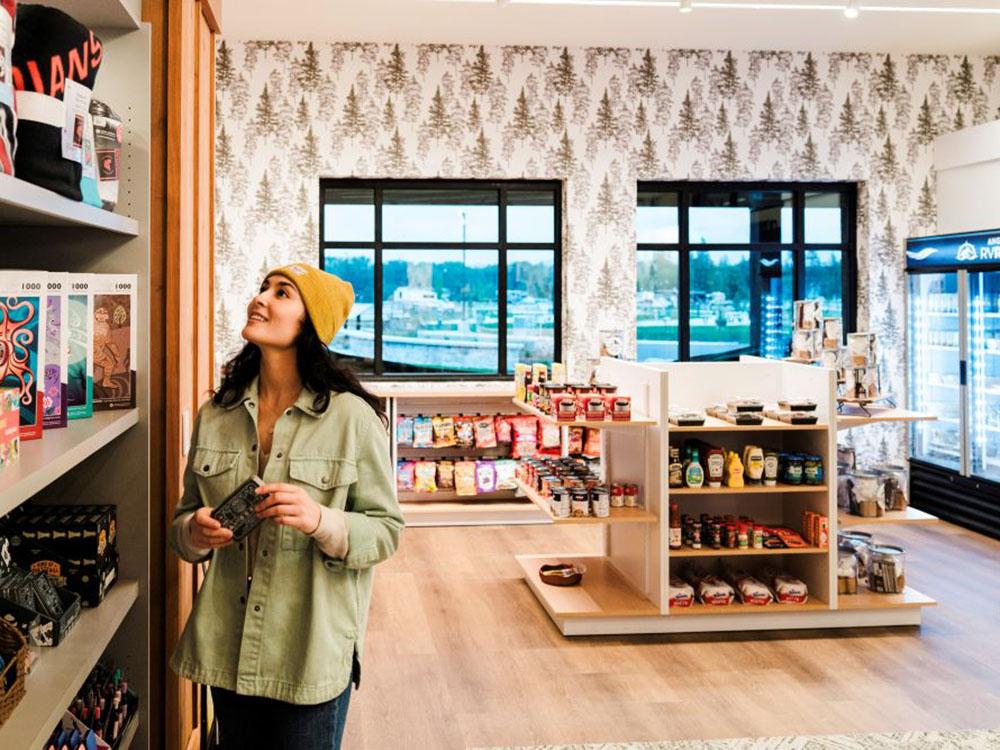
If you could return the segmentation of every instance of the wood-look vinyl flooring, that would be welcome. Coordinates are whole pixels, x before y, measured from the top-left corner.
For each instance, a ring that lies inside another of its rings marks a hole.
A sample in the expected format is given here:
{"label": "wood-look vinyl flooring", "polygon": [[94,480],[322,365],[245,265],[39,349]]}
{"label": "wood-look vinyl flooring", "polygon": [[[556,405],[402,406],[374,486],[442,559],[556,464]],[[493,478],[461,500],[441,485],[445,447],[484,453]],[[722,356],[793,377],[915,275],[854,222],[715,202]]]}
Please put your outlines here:
{"label": "wood-look vinyl flooring", "polygon": [[352,699],[344,746],[350,750],[450,748],[897,731],[1000,728],[1000,543],[946,523],[870,528],[881,540],[907,548],[907,583],[937,600],[939,606],[925,609],[922,627],[663,636],[563,637],[520,577],[514,554],[599,553],[600,527],[534,526],[406,529],[398,554],[377,569],[361,689]]}

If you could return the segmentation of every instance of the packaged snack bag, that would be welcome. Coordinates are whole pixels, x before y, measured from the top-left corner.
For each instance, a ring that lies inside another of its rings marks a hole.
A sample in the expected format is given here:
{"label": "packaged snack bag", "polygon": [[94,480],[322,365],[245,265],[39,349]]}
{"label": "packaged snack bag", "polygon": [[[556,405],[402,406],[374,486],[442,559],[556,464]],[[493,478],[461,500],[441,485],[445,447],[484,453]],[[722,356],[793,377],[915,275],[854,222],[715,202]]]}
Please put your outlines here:
{"label": "packaged snack bag", "polygon": [[437,491],[436,479],[437,473],[437,464],[433,461],[417,461],[415,467],[415,491],[419,492],[432,493]]}
{"label": "packaged snack bag", "polygon": [[411,461],[401,461],[397,467],[397,490],[401,492],[408,492],[414,490],[415,482],[415,462]]}
{"label": "packaged snack bag", "polygon": [[510,418],[513,430],[513,441],[511,454],[513,458],[530,457],[536,453],[538,441],[538,429],[536,417],[523,416]]}
{"label": "packaged snack bag", "polygon": [[456,439],[454,422],[452,416],[443,416],[439,415],[432,418],[433,447],[440,448],[452,447],[456,445]]}
{"label": "packaged snack bag", "polygon": [[507,490],[516,489],[516,473],[517,465],[516,461],[503,459],[495,461],[496,479],[496,489],[501,490]]}
{"label": "packaged snack bag", "polygon": [[474,418],[467,416],[458,416],[454,418],[456,438],[456,445],[463,447],[473,447],[475,442]]}
{"label": "packaged snack bag", "polygon": [[512,429],[508,417],[501,415],[497,415],[494,420],[495,424],[496,439],[498,443],[512,443]]}
{"label": "packaged snack bag", "polygon": [[581,427],[570,427],[568,430],[568,442],[567,449],[568,453],[572,455],[579,454],[584,452],[584,442],[585,428]]}
{"label": "packaged snack bag", "polygon": [[451,490],[455,488],[454,477],[454,462],[447,460],[437,461],[437,484],[439,489],[444,490]]}
{"label": "packaged snack bag", "polygon": [[460,496],[472,496],[476,495],[476,462],[472,461],[460,461],[455,463],[454,477],[456,494]]}
{"label": "packaged snack bag", "polygon": [[476,447],[481,448],[497,447],[497,443],[493,417],[481,417],[477,416],[475,420],[475,437]]}
{"label": "packaged snack bag", "polygon": [[496,491],[496,477],[495,462],[491,460],[476,461],[475,473],[477,494],[490,493]]}
{"label": "packaged snack bag", "polygon": [[396,439],[398,446],[412,446],[414,437],[414,420],[410,417],[400,417],[397,420]]}
{"label": "packaged snack bag", "polygon": [[586,434],[586,439],[583,452],[585,455],[599,457],[601,454],[600,430],[588,428]]}
{"label": "packaged snack bag", "polygon": [[433,447],[433,430],[431,418],[423,416],[418,416],[414,418],[414,427],[413,446],[420,448],[428,448]]}

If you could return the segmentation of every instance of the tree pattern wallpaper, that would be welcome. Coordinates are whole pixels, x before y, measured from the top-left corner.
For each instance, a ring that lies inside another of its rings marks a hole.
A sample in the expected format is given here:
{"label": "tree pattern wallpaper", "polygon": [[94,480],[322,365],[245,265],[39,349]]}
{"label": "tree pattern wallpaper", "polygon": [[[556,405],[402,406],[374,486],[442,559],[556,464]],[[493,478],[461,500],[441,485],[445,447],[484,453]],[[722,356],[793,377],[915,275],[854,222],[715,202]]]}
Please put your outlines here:
{"label": "tree pattern wallpaper", "polygon": [[[859,329],[877,332],[889,392],[904,394],[904,238],[934,232],[936,220],[931,142],[940,134],[1000,118],[1000,57],[849,53],[352,43],[221,40],[217,48],[216,259],[216,353],[220,363],[238,348],[246,303],[267,268],[297,260],[318,261],[318,177],[557,179],[564,180],[563,283],[563,352],[574,378],[588,375],[599,349],[600,329],[624,331],[627,352],[635,353],[635,205],[638,180],[847,180],[860,182],[858,238]],[[853,436],[874,456],[899,458],[905,450],[901,428],[869,427]]]}

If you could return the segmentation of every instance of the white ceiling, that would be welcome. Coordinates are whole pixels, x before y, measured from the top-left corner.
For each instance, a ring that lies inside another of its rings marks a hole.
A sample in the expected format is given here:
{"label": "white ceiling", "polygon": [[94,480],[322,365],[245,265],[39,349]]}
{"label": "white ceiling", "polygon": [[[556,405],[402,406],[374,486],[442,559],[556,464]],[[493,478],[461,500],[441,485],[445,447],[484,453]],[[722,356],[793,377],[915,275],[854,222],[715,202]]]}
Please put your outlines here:
{"label": "white ceiling", "polygon": [[825,10],[698,8],[699,0],[694,0],[694,12],[687,14],[661,4],[672,0],[637,0],[615,5],[616,0],[601,0],[595,5],[567,4],[567,0],[511,0],[504,8],[490,0],[226,0],[222,23],[224,36],[233,39],[260,39],[504,45],[606,46],[670,48],[755,49],[986,54],[1000,54],[1000,13],[984,14],[885,12],[867,10],[865,5],[950,8],[975,8],[1000,10],[1000,0],[861,0],[861,17],[850,21],[839,9],[848,0],[765,0],[770,3],[826,4],[835,7]]}

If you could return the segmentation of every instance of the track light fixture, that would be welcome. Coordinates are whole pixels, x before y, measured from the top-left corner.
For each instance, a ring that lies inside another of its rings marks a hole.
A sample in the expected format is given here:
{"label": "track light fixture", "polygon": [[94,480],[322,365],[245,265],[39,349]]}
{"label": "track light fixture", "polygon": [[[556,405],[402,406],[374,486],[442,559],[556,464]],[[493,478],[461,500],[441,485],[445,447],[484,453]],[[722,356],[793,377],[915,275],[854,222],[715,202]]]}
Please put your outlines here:
{"label": "track light fixture", "polygon": [[860,9],[859,0],[848,0],[844,12],[845,16],[850,19],[856,19],[859,15]]}

